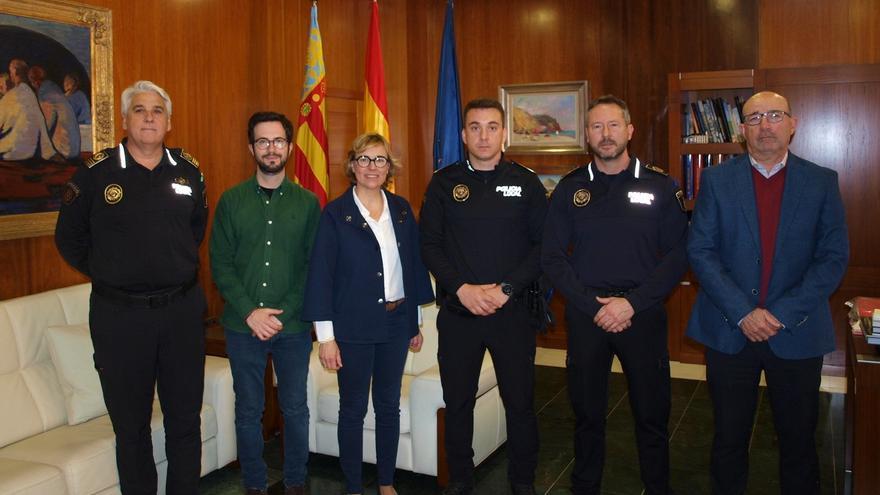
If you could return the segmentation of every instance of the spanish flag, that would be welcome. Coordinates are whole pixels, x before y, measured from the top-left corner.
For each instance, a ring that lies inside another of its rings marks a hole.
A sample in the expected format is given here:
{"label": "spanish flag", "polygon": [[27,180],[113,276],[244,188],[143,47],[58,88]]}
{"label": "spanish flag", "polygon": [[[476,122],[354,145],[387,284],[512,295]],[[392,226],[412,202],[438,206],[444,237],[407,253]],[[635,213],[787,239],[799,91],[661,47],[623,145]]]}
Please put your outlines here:
{"label": "spanish flag", "polygon": [[316,195],[322,208],[327,202],[329,190],[328,154],[328,143],[325,116],[326,83],[325,79],[326,73],[323,58],[322,42],[317,17],[317,2],[312,2],[311,17],[302,100],[297,121],[294,163],[294,174],[296,182]]}
{"label": "spanish flag", "polygon": [[379,27],[379,12],[377,0],[373,0],[366,52],[364,107],[364,133],[378,133],[390,141],[390,136],[385,81]]}

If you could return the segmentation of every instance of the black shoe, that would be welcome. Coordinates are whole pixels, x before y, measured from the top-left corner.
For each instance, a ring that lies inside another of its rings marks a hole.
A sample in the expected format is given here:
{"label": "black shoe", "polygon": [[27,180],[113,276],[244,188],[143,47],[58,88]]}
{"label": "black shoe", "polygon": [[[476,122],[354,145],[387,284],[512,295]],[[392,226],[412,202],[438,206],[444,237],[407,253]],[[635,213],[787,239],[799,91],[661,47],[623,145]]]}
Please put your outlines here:
{"label": "black shoe", "polygon": [[247,488],[245,492],[245,495],[266,495],[268,491],[255,488]]}
{"label": "black shoe", "polygon": [[472,495],[473,491],[473,487],[469,484],[458,482],[452,482],[442,491],[442,495]]}
{"label": "black shoe", "polygon": [[536,494],[533,484],[519,483],[515,483],[511,482],[511,493],[514,495],[536,495]]}

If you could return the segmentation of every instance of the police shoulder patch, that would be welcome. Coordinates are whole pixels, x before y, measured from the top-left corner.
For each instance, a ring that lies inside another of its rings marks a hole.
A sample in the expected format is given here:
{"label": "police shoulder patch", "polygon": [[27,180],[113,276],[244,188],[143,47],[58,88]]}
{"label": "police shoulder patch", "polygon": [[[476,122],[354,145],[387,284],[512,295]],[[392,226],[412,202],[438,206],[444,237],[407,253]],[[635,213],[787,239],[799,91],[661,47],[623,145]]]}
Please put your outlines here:
{"label": "police shoulder patch", "polygon": [[659,174],[664,176],[668,176],[668,172],[659,167],[656,166],[651,164],[643,164],[644,168],[651,171]]}
{"label": "police shoulder patch", "polygon": [[195,167],[199,169],[199,164],[198,160],[189,153],[183,149],[181,149],[180,152],[180,156],[185,160]]}
{"label": "police shoulder patch", "polygon": [[99,163],[109,158],[111,156],[105,150],[94,154],[94,155],[85,162],[85,165],[90,168]]}

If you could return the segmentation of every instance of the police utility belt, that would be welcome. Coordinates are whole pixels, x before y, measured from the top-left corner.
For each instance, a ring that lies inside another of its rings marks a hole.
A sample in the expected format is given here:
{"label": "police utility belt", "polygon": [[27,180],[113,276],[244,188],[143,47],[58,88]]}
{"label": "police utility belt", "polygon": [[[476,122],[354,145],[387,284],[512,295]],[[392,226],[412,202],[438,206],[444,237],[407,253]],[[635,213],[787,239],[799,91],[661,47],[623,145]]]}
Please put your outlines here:
{"label": "police utility belt", "polygon": [[160,291],[156,293],[147,294],[139,293],[132,293],[94,282],[92,288],[95,293],[117,304],[131,308],[152,309],[157,309],[166,307],[172,302],[186,295],[187,291],[197,284],[197,277],[193,277],[191,280],[182,285]]}

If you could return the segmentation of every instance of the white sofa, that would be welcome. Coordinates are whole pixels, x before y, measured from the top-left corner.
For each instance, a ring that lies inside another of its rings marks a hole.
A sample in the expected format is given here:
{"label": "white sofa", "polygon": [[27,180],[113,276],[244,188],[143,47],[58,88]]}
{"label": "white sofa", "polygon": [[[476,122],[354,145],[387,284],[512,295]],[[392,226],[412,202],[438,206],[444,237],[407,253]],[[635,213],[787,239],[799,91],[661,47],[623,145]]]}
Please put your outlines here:
{"label": "white sofa", "polygon": [[[438,432],[437,411],[444,406],[437,358],[438,338],[436,326],[437,309],[435,305],[423,306],[423,325],[424,345],[418,353],[410,352],[405,367],[402,385],[400,411],[400,439],[396,465],[400,469],[435,476],[444,469],[438,470]],[[310,451],[338,457],[337,427],[339,411],[339,396],[336,373],[323,369],[318,358],[317,343],[311,357],[308,381],[308,402],[310,413]],[[491,358],[486,352],[480,375],[474,417],[474,432],[473,445],[475,465],[480,463],[506,441],[507,435],[504,411]],[[375,419],[371,399],[364,422],[364,462],[376,463],[375,436]]]}
{"label": "white sofa", "polygon": [[[57,495],[120,494],[116,465],[114,433],[101,396],[99,380],[93,366],[91,345],[87,328],[89,306],[90,284],[83,284],[0,302],[0,428],[0,495]],[[206,360],[204,402],[201,413],[202,427],[202,474],[218,469],[236,458],[232,379],[228,360],[209,356]],[[162,494],[167,466],[161,410],[157,399],[154,403],[152,422],[152,442],[159,478],[159,489]]]}

